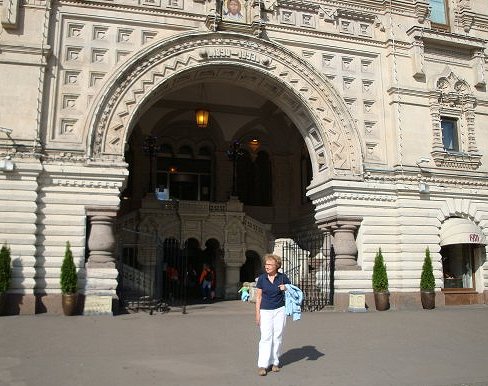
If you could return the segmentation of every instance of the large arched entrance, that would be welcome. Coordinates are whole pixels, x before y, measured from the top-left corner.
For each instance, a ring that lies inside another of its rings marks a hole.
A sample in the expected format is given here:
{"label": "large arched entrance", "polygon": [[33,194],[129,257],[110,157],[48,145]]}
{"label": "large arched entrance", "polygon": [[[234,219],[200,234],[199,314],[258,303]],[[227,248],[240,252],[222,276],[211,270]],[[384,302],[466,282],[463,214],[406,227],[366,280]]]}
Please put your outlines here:
{"label": "large arched entrance", "polygon": [[[329,82],[293,53],[275,44],[249,36],[231,33],[209,33],[183,36],[154,44],[133,57],[108,81],[87,121],[86,130],[91,133],[90,155],[95,160],[124,160],[129,163],[129,178],[120,211],[124,229],[137,218],[147,231],[182,241],[193,238],[201,244],[210,239],[216,240],[222,248],[223,278],[217,291],[227,298],[237,297],[241,268],[246,263],[246,251],[251,250],[260,255],[270,251],[270,240],[314,230],[313,209],[305,194],[307,188],[338,176],[354,179],[360,175],[362,152],[354,122],[343,102]],[[194,111],[200,104],[210,111],[210,124],[204,129],[195,126]]]}
{"label": "large arched entrance", "polygon": [[[101,91],[86,119],[85,132],[91,137],[89,153],[93,159],[114,158],[123,159],[125,144],[141,114],[170,90],[178,90],[185,81],[185,77],[177,77],[181,73],[190,74],[189,70],[208,69],[207,77],[213,80],[217,76],[230,82],[239,81],[241,86],[250,89],[271,100],[292,120],[304,139],[312,161],[314,176],[325,170],[329,176],[354,176],[360,174],[362,162],[362,148],[354,121],[343,101],[326,78],[292,52],[274,43],[241,34],[219,32],[211,33],[181,35],[176,38],[158,42],[144,49],[129,60],[116,71]],[[216,72],[219,67],[223,69],[220,73]]]}

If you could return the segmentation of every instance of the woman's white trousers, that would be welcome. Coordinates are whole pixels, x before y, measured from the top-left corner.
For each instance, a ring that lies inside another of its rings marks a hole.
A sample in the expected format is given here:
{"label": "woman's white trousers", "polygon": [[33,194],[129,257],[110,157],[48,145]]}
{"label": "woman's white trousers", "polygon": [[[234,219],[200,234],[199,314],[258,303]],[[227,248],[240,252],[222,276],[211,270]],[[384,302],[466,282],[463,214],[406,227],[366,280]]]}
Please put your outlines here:
{"label": "woman's white trousers", "polygon": [[273,310],[260,310],[260,330],[261,336],[259,344],[258,367],[267,368],[272,365],[279,366],[279,357],[281,353],[283,333],[286,322],[285,307],[283,307]]}

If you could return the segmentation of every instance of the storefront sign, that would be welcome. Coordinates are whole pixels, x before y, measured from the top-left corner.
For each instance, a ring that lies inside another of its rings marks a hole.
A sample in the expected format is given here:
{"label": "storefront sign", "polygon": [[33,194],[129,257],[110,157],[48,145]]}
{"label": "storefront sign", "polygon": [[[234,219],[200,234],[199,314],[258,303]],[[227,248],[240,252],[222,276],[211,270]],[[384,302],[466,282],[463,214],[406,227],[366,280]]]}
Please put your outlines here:
{"label": "storefront sign", "polygon": [[480,243],[480,235],[476,233],[472,233],[470,234],[469,235],[469,242],[472,243]]}

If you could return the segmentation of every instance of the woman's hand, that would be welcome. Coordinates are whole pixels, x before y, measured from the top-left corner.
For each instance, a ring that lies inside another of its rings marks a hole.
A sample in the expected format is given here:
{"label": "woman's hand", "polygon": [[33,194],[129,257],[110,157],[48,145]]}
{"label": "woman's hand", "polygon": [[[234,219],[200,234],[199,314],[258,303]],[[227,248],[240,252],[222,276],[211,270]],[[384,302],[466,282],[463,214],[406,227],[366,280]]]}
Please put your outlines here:
{"label": "woman's hand", "polygon": [[281,291],[286,291],[286,286],[283,284],[282,283],[279,287]]}
{"label": "woman's hand", "polygon": [[255,318],[257,326],[260,326],[260,308],[262,297],[262,289],[258,288],[256,290],[256,297],[255,302],[256,300],[255,307],[255,313],[256,317]]}

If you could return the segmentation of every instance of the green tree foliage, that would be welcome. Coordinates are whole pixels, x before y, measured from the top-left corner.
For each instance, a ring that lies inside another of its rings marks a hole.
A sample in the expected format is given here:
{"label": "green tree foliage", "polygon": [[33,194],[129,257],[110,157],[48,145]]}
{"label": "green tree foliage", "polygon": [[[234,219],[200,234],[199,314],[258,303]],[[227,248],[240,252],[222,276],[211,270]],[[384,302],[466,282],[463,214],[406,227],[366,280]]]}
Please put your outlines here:
{"label": "green tree foliage", "polygon": [[373,269],[372,284],[373,290],[377,292],[388,291],[388,280],[386,266],[382,254],[380,247],[376,255]]}
{"label": "green tree foliage", "polygon": [[11,262],[10,249],[7,245],[3,245],[0,251],[0,293],[3,293],[7,291],[9,287],[11,276]]}
{"label": "green tree foliage", "polygon": [[433,270],[432,261],[430,256],[430,252],[428,248],[426,248],[424,261],[422,269],[420,284],[420,290],[435,290],[435,279],[433,274]]}
{"label": "green tree foliage", "polygon": [[73,256],[70,247],[70,243],[67,241],[66,246],[65,255],[63,261],[61,269],[61,276],[60,278],[61,290],[63,294],[74,294],[77,290],[77,276],[76,267],[74,263]]}

